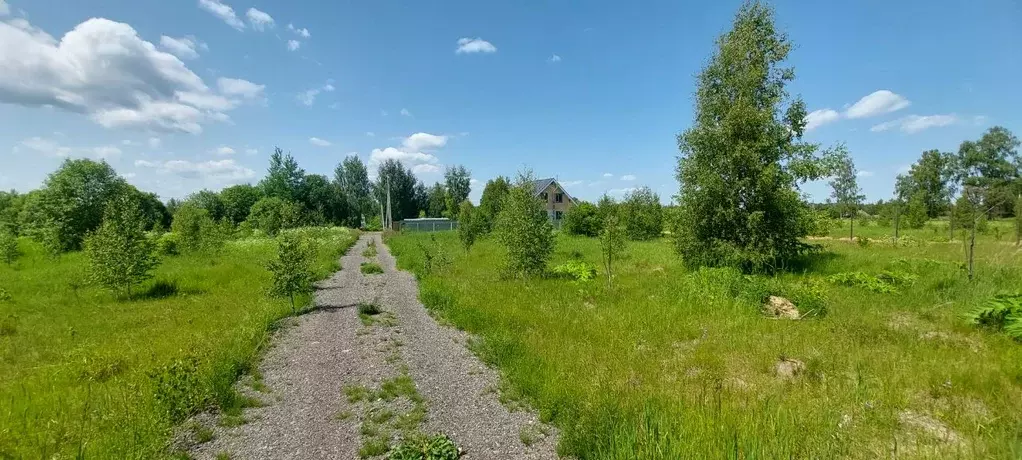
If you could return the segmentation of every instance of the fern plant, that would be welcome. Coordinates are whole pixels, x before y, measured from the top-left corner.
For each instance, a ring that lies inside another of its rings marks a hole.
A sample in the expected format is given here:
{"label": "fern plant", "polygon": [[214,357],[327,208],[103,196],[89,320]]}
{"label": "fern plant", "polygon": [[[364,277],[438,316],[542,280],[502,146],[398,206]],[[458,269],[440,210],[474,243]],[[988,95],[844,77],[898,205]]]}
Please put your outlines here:
{"label": "fern plant", "polygon": [[1005,294],[996,296],[977,308],[967,313],[965,317],[970,323],[980,327],[985,327],[995,330],[1001,330],[1014,339],[1022,342],[1022,294]]}

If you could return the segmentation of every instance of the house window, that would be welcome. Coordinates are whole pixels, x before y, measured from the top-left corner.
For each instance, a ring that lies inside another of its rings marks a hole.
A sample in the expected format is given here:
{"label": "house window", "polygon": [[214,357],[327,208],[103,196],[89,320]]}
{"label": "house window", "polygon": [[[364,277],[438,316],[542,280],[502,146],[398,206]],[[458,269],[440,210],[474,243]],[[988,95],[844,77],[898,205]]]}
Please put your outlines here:
{"label": "house window", "polygon": [[547,201],[548,199],[548,193],[546,192],[542,192],[540,195],[540,196],[543,201]]}
{"label": "house window", "polygon": [[557,220],[561,220],[563,215],[562,211],[555,211],[554,219]]}
{"label": "house window", "polygon": [[556,193],[554,199],[555,203],[562,203],[563,201],[563,193]]}

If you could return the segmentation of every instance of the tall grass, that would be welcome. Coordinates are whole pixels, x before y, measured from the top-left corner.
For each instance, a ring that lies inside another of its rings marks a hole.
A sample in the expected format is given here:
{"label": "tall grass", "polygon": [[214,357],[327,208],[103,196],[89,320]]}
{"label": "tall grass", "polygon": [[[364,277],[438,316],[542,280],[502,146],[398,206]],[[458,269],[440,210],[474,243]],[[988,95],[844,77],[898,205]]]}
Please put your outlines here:
{"label": "tall grass", "polygon": [[[879,457],[1020,458],[1022,447],[1022,347],[1008,338],[968,326],[962,315],[992,295],[1022,287],[1022,259],[1015,248],[987,240],[979,248],[978,280],[970,285],[960,267],[961,247],[941,243],[903,247],[875,244],[865,248],[850,242],[824,241],[826,251],[803,271],[770,277],[745,275],[725,269],[686,270],[665,240],[629,244],[610,289],[601,279],[582,284],[561,278],[501,279],[498,247],[491,241],[480,241],[469,255],[459,248],[453,233],[436,237],[453,262],[447,270],[427,275],[422,269],[421,234],[399,234],[387,238],[402,267],[419,274],[422,303],[457,326],[482,337],[475,350],[503,374],[505,395],[532,403],[542,417],[563,429],[559,451],[582,459],[769,458],[874,458]],[[890,294],[828,283],[828,276],[853,270],[877,275],[887,269],[919,276]],[[766,320],[758,311],[763,297],[770,294],[790,295],[802,308],[811,303],[827,313],[798,321]],[[905,410],[927,414],[957,432],[965,441],[951,444],[898,421]],[[593,263],[600,260],[597,240],[560,236],[552,266],[578,256]],[[803,360],[807,369],[793,382],[777,378],[773,369],[780,356]]]}
{"label": "tall grass", "polygon": [[[0,318],[14,330],[0,337],[0,458],[158,458],[168,455],[167,445],[174,423],[193,411],[216,404],[226,408],[239,403],[231,387],[240,374],[248,371],[275,321],[291,313],[288,302],[264,295],[270,279],[265,267],[277,247],[272,239],[247,239],[229,243],[222,253],[214,257],[198,254],[165,257],[143,294],[127,301],[116,301],[111,295],[84,282],[85,259],[81,253],[68,253],[55,259],[45,254],[37,244],[23,239],[26,256],[13,267],[0,266],[0,286],[9,292],[12,300],[0,303]],[[310,235],[320,242],[315,267],[321,278],[337,268],[337,257],[356,240],[353,232],[336,228],[323,235]]]}

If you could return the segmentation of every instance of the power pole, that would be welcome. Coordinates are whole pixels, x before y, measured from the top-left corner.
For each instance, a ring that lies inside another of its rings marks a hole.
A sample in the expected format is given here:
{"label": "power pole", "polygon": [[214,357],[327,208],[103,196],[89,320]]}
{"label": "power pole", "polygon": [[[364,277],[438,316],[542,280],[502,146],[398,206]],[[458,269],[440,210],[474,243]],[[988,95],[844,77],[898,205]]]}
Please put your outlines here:
{"label": "power pole", "polygon": [[391,182],[388,177],[387,186],[387,201],[386,205],[387,221],[387,228],[392,228],[392,220],[391,199],[390,190],[391,186]]}

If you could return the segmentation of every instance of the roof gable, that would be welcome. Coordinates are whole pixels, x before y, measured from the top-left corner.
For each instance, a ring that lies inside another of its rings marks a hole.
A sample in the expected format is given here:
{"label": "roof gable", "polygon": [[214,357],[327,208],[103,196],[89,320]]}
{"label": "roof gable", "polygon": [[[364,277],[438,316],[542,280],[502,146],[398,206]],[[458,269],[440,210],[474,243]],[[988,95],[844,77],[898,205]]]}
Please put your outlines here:
{"label": "roof gable", "polygon": [[545,179],[533,180],[534,196],[538,197],[541,193],[545,192],[548,187],[552,184],[555,184],[560,191],[562,193],[567,197],[570,202],[574,202],[575,200],[555,178],[547,178]]}

